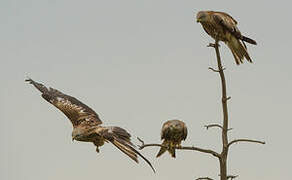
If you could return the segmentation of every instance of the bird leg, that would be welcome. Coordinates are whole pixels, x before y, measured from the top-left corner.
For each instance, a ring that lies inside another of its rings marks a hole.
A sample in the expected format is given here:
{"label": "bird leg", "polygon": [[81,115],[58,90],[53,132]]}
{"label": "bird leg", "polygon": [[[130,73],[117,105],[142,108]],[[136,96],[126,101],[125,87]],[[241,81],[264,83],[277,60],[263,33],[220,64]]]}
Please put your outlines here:
{"label": "bird leg", "polygon": [[96,152],[99,153],[100,151],[98,145],[96,148]]}
{"label": "bird leg", "polygon": [[206,46],[208,47],[212,47],[215,48],[215,44],[214,43],[210,43]]}
{"label": "bird leg", "polygon": [[[206,46],[208,47],[212,47],[215,48],[216,44],[214,43],[210,43]],[[219,47],[220,47],[219,43],[218,46]]]}

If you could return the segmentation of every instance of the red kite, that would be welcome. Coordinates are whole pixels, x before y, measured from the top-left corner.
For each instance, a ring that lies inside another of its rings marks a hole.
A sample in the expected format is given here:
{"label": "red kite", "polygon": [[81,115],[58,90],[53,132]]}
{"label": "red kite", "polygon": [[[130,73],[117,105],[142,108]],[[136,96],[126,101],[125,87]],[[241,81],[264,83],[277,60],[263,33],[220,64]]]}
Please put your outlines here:
{"label": "red kite", "polygon": [[99,147],[105,144],[103,142],[110,142],[120,150],[127,155],[133,160],[138,163],[138,155],[147,162],[155,173],[155,170],[149,161],[141,154],[135,149],[130,139],[131,135],[124,129],[119,127],[113,126],[101,126],[102,122],[96,112],[86,105],[81,102],[77,99],[71,96],[65,94],[55,89],[46,87],[42,84],[36,82],[31,79],[27,79],[26,81],[33,85],[42,93],[42,97],[47,101],[52,104],[60,110],[66,115],[73,125],[72,140],[87,142],[92,142],[96,147],[96,151],[99,152]]}
{"label": "red kite", "polygon": [[208,11],[200,11],[197,15],[197,22],[201,23],[204,29],[213,39],[223,41],[228,46],[232,53],[235,59],[236,64],[238,65],[243,62],[244,57],[245,58],[250,62],[252,63],[252,60],[249,55],[246,48],[245,42],[256,45],[256,41],[253,40],[245,36],[243,36],[237,27],[237,21],[231,17],[231,16],[226,13],[222,12]]}
{"label": "red kite", "polygon": [[174,159],[176,156],[175,151],[175,147],[177,147],[181,145],[181,141],[186,139],[187,135],[187,128],[184,122],[183,122],[179,120],[169,120],[163,124],[161,132],[161,140],[163,140],[165,141],[161,144],[169,148],[161,147],[161,148],[156,157],[158,157],[162,155],[167,150],[171,155]]}

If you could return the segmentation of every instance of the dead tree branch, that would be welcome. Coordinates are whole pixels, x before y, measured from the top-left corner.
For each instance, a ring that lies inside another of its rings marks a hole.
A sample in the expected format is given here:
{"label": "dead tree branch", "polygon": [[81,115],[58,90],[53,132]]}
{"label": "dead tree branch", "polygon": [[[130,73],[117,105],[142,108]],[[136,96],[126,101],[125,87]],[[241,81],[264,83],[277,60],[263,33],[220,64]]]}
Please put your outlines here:
{"label": "dead tree branch", "polygon": [[[228,175],[227,178],[227,180],[230,179],[232,180],[238,177],[238,175]],[[220,176],[220,175],[219,174],[219,176]]]}
{"label": "dead tree branch", "polygon": [[[214,72],[220,72],[220,70],[217,70],[211,67],[207,68],[211,70]],[[222,69],[225,70],[225,68]]]}
{"label": "dead tree branch", "polygon": [[[213,154],[212,155],[219,158],[220,156],[220,154],[212,150],[208,149],[201,148],[193,146],[179,146],[175,147],[175,149],[182,150],[190,150],[197,151],[209,154]],[[144,141],[139,138],[137,138],[141,143],[141,145],[139,147],[140,150],[145,149],[143,148],[148,147],[155,146],[168,148],[169,147],[159,144],[152,143],[150,144],[145,144]]]}
{"label": "dead tree branch", "polygon": [[209,128],[217,127],[223,129],[223,127],[219,124],[211,124],[203,126],[206,127],[207,131]]}
{"label": "dead tree branch", "polygon": [[200,177],[196,179],[194,180],[214,180],[214,179],[207,177]]}
{"label": "dead tree branch", "polygon": [[240,142],[250,142],[254,143],[265,144],[265,142],[263,141],[254,140],[248,139],[236,139],[228,143],[228,147],[230,147],[232,144]]}
{"label": "dead tree branch", "polygon": [[232,98],[227,96],[226,82],[224,73],[224,69],[222,65],[219,49],[219,43],[218,39],[216,39],[214,44],[210,43],[207,47],[212,47],[215,49],[218,68],[218,70],[212,69],[214,68],[208,68],[215,72],[218,72],[220,76],[221,82],[222,92],[222,96],[221,103],[222,101],[223,119],[223,125],[213,124],[205,127],[208,129],[210,127],[220,127],[222,130],[222,150],[219,157],[220,167],[220,179],[222,180],[233,179],[237,177],[238,176],[227,176],[227,159],[229,148],[232,144],[239,142],[251,142],[265,144],[265,142],[255,140],[243,139],[236,139],[230,142],[228,140],[228,136],[227,131],[231,129],[228,129],[228,110],[227,101]]}
{"label": "dead tree branch", "polygon": [[229,175],[228,174],[227,179],[231,179],[232,180],[238,177],[238,175]]}
{"label": "dead tree branch", "polygon": [[[217,127],[221,129],[223,129],[223,127],[219,124],[211,124],[203,126],[206,127],[207,131],[209,128]],[[229,128],[228,131],[233,129],[234,128]]]}
{"label": "dead tree branch", "polygon": [[219,49],[219,41],[220,40],[216,39],[214,44],[212,44],[210,43],[208,47],[213,47],[215,50],[216,54],[217,64],[221,81],[222,93],[222,98],[221,100],[222,104],[223,118],[222,135],[221,133],[222,139],[222,152],[221,152],[219,160],[220,164],[220,179],[223,180],[227,180],[227,165],[228,145],[228,137],[227,133],[228,129],[228,113],[227,100],[231,99],[229,98],[231,97],[227,97],[227,93],[226,82],[224,73],[224,69],[222,65],[221,60]]}

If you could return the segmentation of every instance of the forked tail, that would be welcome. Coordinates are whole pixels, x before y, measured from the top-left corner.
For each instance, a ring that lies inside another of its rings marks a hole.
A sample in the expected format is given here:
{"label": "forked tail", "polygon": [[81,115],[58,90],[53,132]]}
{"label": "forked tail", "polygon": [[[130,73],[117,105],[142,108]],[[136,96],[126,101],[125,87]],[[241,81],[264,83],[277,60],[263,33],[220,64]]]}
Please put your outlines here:
{"label": "forked tail", "polygon": [[111,143],[128,156],[133,160],[138,163],[138,155],[144,160],[145,160],[148,165],[150,166],[154,173],[155,173],[155,169],[154,168],[148,159],[144,157],[141,153],[136,150],[130,140],[130,134],[125,130],[119,127],[107,127],[109,128],[108,131],[103,134],[104,138],[105,138],[111,142]]}
{"label": "forked tail", "polygon": [[157,158],[161,156],[161,155],[167,151],[168,151],[173,158],[174,158],[176,157],[175,148],[171,146],[171,143],[165,140],[164,140],[162,144],[162,146],[163,146],[165,147],[161,147],[157,155],[156,156]]}
{"label": "forked tail", "polygon": [[246,58],[251,64],[252,62],[252,60],[249,55],[246,48],[244,46],[242,42],[236,38],[234,37],[232,37],[227,43],[227,45],[231,51],[234,57],[236,64],[239,65],[241,63],[243,63],[243,59]]}

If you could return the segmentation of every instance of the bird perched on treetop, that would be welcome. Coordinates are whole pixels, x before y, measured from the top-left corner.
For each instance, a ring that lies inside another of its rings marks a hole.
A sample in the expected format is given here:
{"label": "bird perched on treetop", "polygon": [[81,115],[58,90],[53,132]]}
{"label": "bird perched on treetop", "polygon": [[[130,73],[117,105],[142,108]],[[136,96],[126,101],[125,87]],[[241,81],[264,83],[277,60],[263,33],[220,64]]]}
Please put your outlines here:
{"label": "bird perched on treetop", "polygon": [[89,107],[73,97],[65,94],[57,90],[52,88],[48,88],[42,84],[36,82],[31,79],[27,79],[26,81],[33,85],[42,93],[42,97],[47,101],[52,104],[64,113],[69,119],[73,125],[72,140],[87,142],[92,142],[96,147],[96,151],[99,152],[99,147],[105,144],[103,142],[110,142],[120,150],[127,155],[133,160],[138,163],[138,155],[145,160],[155,173],[155,170],[149,161],[141,154],[135,149],[130,139],[131,135],[124,129],[119,127],[113,126],[101,126],[102,122],[96,112]]}
{"label": "bird perched on treetop", "polygon": [[250,62],[252,63],[252,60],[248,54],[246,46],[244,42],[248,42],[248,43],[256,45],[256,41],[249,38],[245,36],[243,36],[237,27],[237,21],[228,14],[223,12],[207,11],[201,11],[197,13],[197,22],[201,24],[206,32],[213,38],[216,40],[223,41],[228,46],[232,53],[235,59],[236,64],[238,65],[243,62],[244,57],[245,58]]}
{"label": "bird perched on treetop", "polygon": [[168,121],[167,121],[163,124],[161,132],[161,140],[164,140],[162,144],[162,145],[166,147],[161,147],[161,148],[156,157],[157,157],[161,156],[164,152],[168,151],[174,159],[176,157],[175,148],[175,147],[179,147],[181,145],[181,141],[186,139],[187,135],[187,128],[184,122],[183,122],[179,120],[170,120]]}

